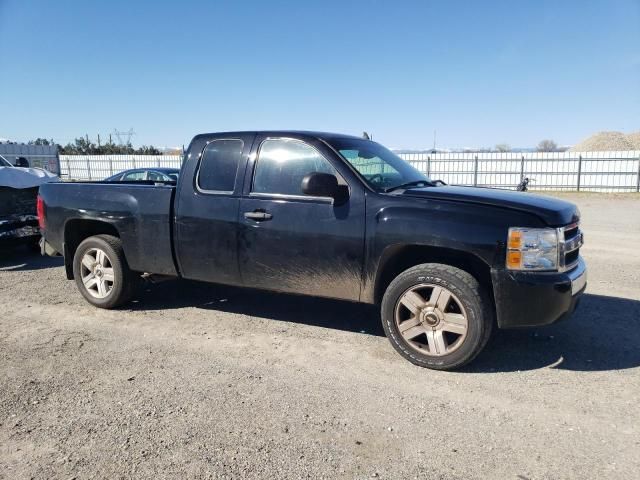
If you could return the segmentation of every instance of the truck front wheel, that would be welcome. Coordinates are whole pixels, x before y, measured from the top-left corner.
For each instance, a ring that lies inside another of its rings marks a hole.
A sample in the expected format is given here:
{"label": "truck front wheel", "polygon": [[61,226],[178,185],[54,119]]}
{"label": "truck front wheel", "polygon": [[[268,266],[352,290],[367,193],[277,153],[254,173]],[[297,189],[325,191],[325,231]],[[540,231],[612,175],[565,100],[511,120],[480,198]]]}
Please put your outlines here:
{"label": "truck front wheel", "polygon": [[490,336],[493,323],[490,302],[477,280],[467,272],[451,266],[436,263],[418,265],[403,272],[394,279],[388,287],[382,300],[381,313],[384,330],[393,347],[404,357],[418,366],[441,370],[456,369],[473,360],[486,344]]}
{"label": "truck front wheel", "polygon": [[122,247],[120,239],[110,235],[96,235],[88,238],[81,242],[75,253],[73,263],[74,277],[78,288],[87,301],[93,305],[102,308],[109,309],[117,307],[129,301],[135,292],[135,288],[139,281],[140,277],[129,269]]}

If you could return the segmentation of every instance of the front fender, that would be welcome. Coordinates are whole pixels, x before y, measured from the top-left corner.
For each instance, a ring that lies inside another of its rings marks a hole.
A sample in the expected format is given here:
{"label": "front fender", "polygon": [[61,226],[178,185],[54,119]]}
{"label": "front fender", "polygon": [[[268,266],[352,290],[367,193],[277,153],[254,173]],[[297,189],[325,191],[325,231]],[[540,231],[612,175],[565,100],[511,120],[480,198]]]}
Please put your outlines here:
{"label": "front fender", "polygon": [[[504,264],[505,245],[508,228],[512,226],[539,226],[542,222],[536,217],[527,213],[489,206],[449,201],[395,198],[385,194],[384,203],[379,199],[382,195],[376,195],[367,205],[367,231],[365,265],[363,276],[362,302],[374,303],[376,299],[376,287],[380,273],[389,261],[394,261],[394,253],[407,246],[423,247],[433,251],[446,252],[445,261],[456,265],[455,256],[476,259],[488,268],[498,268]],[[413,264],[423,263],[423,258],[418,256]]]}

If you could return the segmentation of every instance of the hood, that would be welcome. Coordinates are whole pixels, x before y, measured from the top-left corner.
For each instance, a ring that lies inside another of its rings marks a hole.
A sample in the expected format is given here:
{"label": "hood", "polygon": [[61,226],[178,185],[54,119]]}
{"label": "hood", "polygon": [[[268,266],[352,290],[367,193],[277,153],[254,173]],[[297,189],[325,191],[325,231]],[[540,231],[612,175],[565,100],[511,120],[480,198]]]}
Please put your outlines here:
{"label": "hood", "polygon": [[537,216],[550,226],[561,226],[579,221],[579,211],[575,204],[554,198],[529,193],[487,188],[448,186],[440,187],[413,188],[405,190],[400,194],[404,196],[472,203],[523,211]]}
{"label": "hood", "polygon": [[0,167],[0,187],[8,187],[20,189],[36,187],[44,183],[54,182],[60,179],[54,174],[45,170],[37,168],[4,167]]}

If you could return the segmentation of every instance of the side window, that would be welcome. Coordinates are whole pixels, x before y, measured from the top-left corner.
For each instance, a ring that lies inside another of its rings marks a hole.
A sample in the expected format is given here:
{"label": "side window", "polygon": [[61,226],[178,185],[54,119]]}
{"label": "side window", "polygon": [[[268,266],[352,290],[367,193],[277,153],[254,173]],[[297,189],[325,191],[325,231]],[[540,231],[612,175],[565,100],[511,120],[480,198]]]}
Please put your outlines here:
{"label": "side window", "polygon": [[146,172],[144,171],[136,171],[126,174],[122,179],[122,180],[127,181],[134,181],[145,180],[146,178]]}
{"label": "side window", "polygon": [[263,141],[260,148],[255,170],[252,188],[252,192],[292,195],[304,195],[301,189],[302,180],[308,173],[317,172],[328,173],[339,176],[333,167],[316,149],[300,140],[284,139],[268,139]]}
{"label": "side window", "polygon": [[149,171],[148,174],[148,179],[154,181],[161,181],[165,180],[165,178],[161,173],[153,171]]}
{"label": "side window", "polygon": [[203,151],[197,177],[197,182],[200,189],[208,191],[227,192],[233,192],[238,168],[242,158],[243,141],[239,139],[221,139],[219,140],[214,140],[207,145]]}

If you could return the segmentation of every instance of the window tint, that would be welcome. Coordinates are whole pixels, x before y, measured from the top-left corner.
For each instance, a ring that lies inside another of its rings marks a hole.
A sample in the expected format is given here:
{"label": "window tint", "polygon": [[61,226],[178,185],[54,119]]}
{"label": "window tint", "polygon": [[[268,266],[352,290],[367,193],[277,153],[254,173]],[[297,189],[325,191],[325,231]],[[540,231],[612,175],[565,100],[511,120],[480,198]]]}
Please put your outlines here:
{"label": "window tint", "polygon": [[122,180],[127,181],[132,181],[145,180],[146,178],[146,172],[144,171],[135,171],[137,172],[132,172],[125,175],[122,179]]}
{"label": "window tint", "polygon": [[154,181],[162,181],[166,180],[166,177],[162,174],[158,172],[153,171],[149,171],[148,174],[148,179]]}
{"label": "window tint", "polygon": [[346,160],[359,172],[370,186],[379,191],[384,191],[395,186],[410,182],[422,181],[426,183],[431,182],[426,176],[401,158],[381,145],[368,140],[346,137],[332,139],[330,143],[340,154]]}
{"label": "window tint", "polygon": [[236,176],[239,164],[242,157],[243,141],[238,139],[222,139],[213,141],[206,146],[202,156],[198,174],[198,185],[200,189],[213,191],[230,192],[234,190]]}
{"label": "window tint", "polygon": [[369,156],[361,157],[359,150],[339,150],[340,154],[360,173],[364,176],[365,180],[372,186],[382,188],[403,183],[402,176],[397,169],[377,156]]}
{"label": "window tint", "polygon": [[261,144],[254,177],[252,191],[256,193],[268,193],[294,195],[304,195],[301,189],[301,182],[305,175],[315,172],[329,173],[338,176],[337,172],[331,165],[317,150],[301,141],[289,139],[267,139]]}

